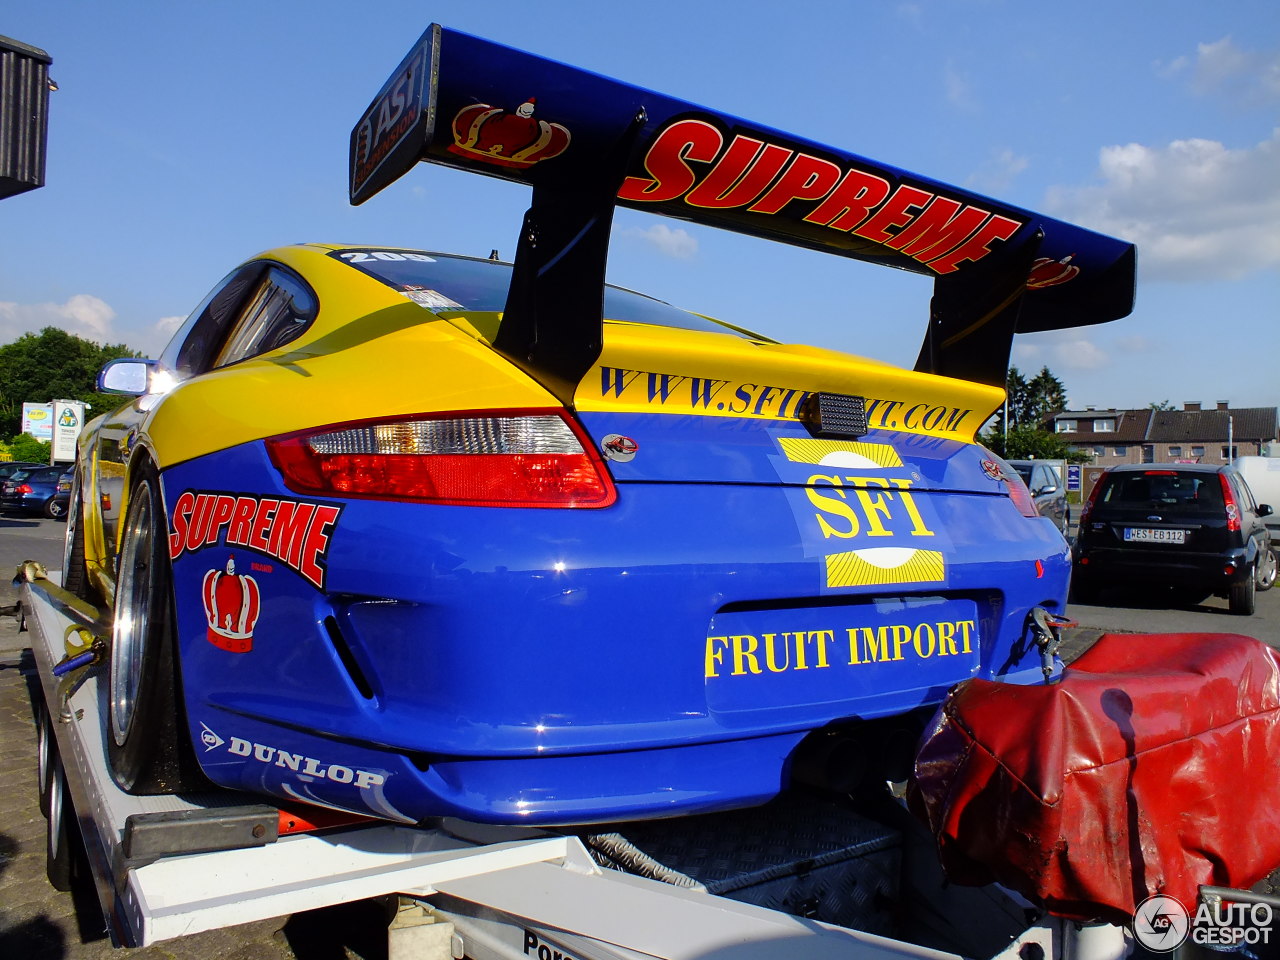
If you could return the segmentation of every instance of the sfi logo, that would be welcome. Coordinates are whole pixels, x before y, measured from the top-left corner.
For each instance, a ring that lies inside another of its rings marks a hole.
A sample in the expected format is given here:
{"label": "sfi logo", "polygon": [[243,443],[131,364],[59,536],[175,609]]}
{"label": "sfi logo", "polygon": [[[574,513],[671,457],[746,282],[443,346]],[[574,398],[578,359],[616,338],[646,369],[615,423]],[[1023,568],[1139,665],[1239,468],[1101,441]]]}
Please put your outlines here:
{"label": "sfi logo", "polygon": [[1132,924],[1133,935],[1148,950],[1158,953],[1172,952],[1186,940],[1190,927],[1190,918],[1186,909],[1177,898],[1166,895],[1155,895],[1144,900],[1136,907]]}

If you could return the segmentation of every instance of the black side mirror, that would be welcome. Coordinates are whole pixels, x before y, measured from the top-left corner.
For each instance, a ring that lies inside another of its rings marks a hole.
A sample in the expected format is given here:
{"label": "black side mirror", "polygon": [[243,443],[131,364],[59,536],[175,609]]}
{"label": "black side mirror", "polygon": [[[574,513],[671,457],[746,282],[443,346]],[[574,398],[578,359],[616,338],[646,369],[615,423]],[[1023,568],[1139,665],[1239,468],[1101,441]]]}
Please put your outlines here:
{"label": "black side mirror", "polygon": [[1259,504],[1257,508],[1257,515],[1260,517],[1264,517],[1271,516],[1274,512],[1273,508],[1268,504]]}

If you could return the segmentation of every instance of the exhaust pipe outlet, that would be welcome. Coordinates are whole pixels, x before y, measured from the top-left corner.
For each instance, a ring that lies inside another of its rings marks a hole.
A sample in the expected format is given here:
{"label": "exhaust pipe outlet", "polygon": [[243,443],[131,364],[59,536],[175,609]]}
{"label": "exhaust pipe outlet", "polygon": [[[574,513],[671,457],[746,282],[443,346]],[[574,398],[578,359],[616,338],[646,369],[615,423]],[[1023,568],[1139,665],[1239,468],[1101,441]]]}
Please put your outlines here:
{"label": "exhaust pipe outlet", "polygon": [[837,728],[815,731],[801,742],[792,755],[790,775],[793,782],[840,793],[853,793],[863,787],[883,788],[886,782],[893,783],[907,780],[911,774],[920,735],[934,712],[933,708],[922,708],[905,715],[850,723]]}
{"label": "exhaust pipe outlet", "polygon": [[804,785],[841,793],[851,793],[871,776],[873,767],[865,745],[844,731],[817,731],[802,741],[793,754],[790,773],[793,781]]}

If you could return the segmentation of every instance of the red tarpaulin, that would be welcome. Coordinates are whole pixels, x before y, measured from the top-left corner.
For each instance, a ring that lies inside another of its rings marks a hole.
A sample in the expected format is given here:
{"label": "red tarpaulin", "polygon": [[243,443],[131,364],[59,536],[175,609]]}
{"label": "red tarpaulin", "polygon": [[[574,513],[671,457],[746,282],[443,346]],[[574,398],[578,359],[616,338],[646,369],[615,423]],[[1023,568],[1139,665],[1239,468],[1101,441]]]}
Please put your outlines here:
{"label": "red tarpaulin", "polygon": [[935,719],[916,760],[909,802],[934,833],[947,877],[962,884],[1004,883],[1063,917],[1127,922],[1143,898],[1161,892],[1193,905],[1201,883],[1248,888],[1280,865],[1280,653],[1249,637],[1216,634],[1106,635],[1066,670],[1061,683],[1028,687],[971,679],[954,688]]}

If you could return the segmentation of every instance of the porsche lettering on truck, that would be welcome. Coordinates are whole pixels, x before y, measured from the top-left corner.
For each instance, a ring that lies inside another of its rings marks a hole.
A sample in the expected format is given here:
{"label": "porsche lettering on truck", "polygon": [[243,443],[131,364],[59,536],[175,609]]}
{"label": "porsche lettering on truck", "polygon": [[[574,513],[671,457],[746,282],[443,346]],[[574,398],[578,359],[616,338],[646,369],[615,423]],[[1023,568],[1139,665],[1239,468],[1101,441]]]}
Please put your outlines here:
{"label": "porsche lettering on truck", "polygon": [[[1116,320],[1132,307],[1132,245],[860,156],[433,25],[394,71],[350,134],[351,201],[360,204],[424,161],[514,182],[533,191],[511,264],[401,246],[303,243],[263,252],[234,268],[191,313],[157,361],[113,360],[99,380],[123,405],[89,424],[80,437],[63,568],[68,589],[113,611],[103,742],[116,783],[135,794],[222,787],[407,823],[447,816],[488,823],[574,825],[730,809],[767,802],[833,733],[870,745],[912,741],[927,710],[963,679],[1039,683],[1044,665],[1032,625],[1064,609],[1071,552],[1051,519],[1039,516],[1016,473],[975,441],[976,430],[1000,404],[1014,334]],[[919,274],[923,339],[914,368],[777,340],[605,282],[612,209],[621,205]],[[882,784],[890,772],[888,756],[864,771]]]}

